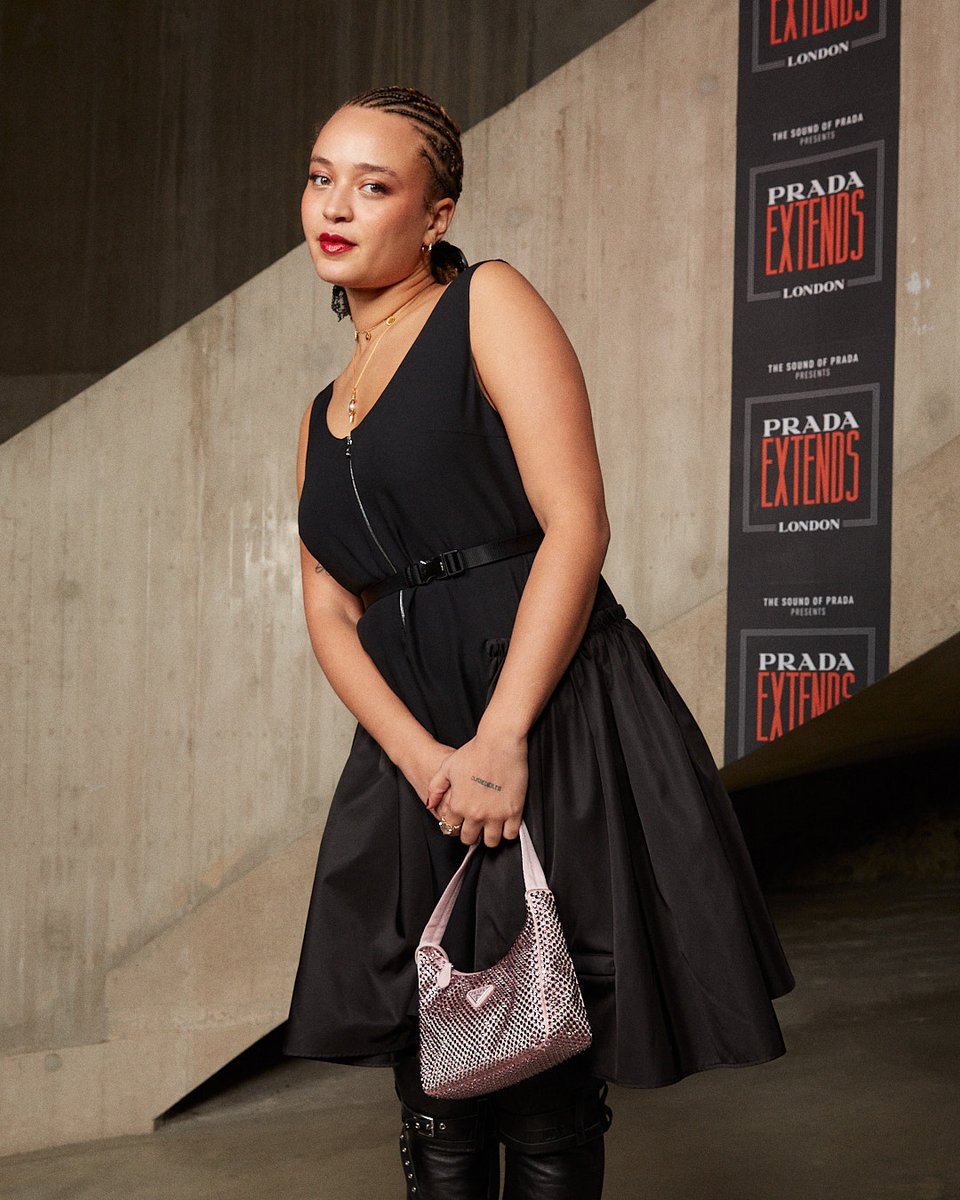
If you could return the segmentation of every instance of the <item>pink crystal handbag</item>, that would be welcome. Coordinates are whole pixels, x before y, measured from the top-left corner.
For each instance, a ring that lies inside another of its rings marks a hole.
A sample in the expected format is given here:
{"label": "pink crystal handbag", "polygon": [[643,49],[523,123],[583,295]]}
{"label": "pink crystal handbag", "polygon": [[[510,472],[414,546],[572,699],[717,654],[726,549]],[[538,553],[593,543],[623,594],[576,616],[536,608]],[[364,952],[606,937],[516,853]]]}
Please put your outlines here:
{"label": "pink crystal handbag", "polygon": [[581,992],[551,892],[525,824],[521,824],[520,836],[527,917],[523,929],[505,956],[491,968],[466,973],[455,969],[440,944],[476,846],[472,846],[438,902],[416,950],[419,991],[420,1064],[422,1087],[428,1095],[457,1098],[486,1094],[532,1076],[588,1048],[592,1037]]}

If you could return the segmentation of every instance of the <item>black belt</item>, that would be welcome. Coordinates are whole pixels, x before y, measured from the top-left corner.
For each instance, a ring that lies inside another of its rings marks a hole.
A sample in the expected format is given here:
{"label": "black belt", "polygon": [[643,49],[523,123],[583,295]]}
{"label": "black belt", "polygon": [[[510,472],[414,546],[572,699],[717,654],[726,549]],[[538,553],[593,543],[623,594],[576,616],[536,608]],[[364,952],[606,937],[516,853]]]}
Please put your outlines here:
{"label": "black belt", "polygon": [[535,533],[485,543],[461,549],[447,550],[429,559],[410,562],[394,574],[384,578],[362,591],[361,597],[366,607],[386,595],[406,587],[422,586],[436,580],[455,576],[470,568],[487,564],[537,549],[544,535],[539,531]]}

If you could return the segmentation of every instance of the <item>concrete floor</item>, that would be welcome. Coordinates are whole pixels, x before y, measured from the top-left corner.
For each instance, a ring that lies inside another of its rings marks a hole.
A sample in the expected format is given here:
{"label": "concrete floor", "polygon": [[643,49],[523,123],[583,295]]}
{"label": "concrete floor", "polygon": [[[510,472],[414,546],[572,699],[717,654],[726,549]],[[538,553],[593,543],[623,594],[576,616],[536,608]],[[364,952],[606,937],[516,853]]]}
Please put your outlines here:
{"label": "concrete floor", "polygon": [[[957,1104],[960,884],[869,885],[771,897],[770,904],[798,982],[795,992],[776,1002],[788,1049],[785,1057],[759,1067],[716,1069],[660,1090],[610,1090],[616,1119],[608,1138],[607,1198],[674,1200],[960,1200],[960,1145]],[[164,1124],[156,1133],[15,1156],[0,1161],[0,1196],[48,1200],[251,1200],[280,1195],[287,1200],[401,1200],[403,1192],[396,1160],[396,1117],[390,1073],[288,1060]]]}

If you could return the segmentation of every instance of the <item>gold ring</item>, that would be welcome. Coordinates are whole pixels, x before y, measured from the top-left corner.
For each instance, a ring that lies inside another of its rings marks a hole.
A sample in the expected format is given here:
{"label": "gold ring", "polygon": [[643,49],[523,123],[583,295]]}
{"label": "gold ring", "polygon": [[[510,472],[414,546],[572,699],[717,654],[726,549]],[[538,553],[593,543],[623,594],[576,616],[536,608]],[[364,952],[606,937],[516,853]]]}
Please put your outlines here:
{"label": "gold ring", "polygon": [[450,825],[446,820],[441,817],[438,821],[440,832],[446,836],[457,836],[460,832],[463,822],[461,821],[459,825]]}

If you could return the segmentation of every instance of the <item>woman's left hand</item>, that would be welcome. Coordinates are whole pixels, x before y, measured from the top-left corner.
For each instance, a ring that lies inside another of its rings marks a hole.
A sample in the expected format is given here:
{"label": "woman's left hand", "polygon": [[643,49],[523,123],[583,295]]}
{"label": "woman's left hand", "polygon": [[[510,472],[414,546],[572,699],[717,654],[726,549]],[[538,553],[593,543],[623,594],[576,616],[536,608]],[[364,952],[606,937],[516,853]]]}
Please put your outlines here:
{"label": "woman's left hand", "polygon": [[514,839],[518,836],[526,794],[528,777],[527,740],[514,734],[498,734],[479,729],[473,738],[448,756],[430,781],[427,807],[450,825],[461,825],[460,840],[469,845],[482,839],[487,846],[494,847],[504,838]]}

